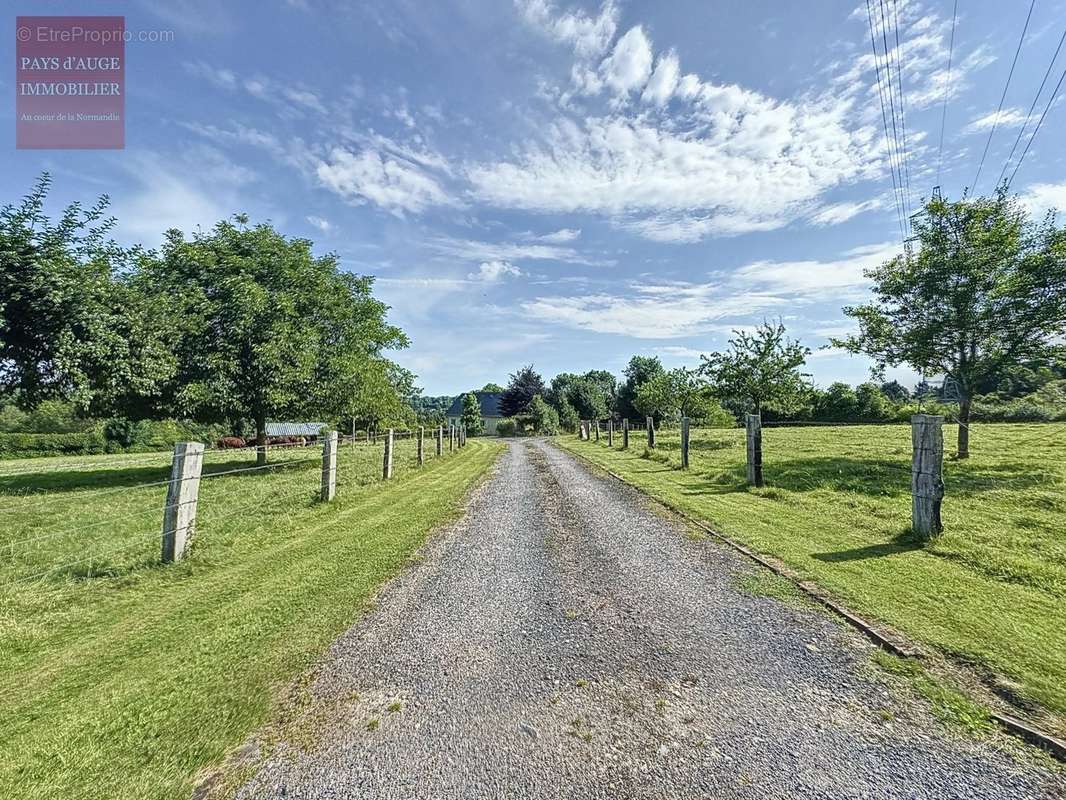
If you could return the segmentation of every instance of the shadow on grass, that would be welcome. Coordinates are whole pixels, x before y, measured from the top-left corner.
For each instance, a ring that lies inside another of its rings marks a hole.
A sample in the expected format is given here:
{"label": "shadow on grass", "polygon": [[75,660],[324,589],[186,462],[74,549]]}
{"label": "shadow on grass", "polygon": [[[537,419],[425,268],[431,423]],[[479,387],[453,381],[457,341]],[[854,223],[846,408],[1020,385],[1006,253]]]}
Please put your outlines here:
{"label": "shadow on grass", "polygon": [[827,563],[840,563],[865,560],[890,556],[922,549],[923,545],[921,540],[908,530],[901,533],[887,542],[839,551],[811,554],[814,559]]}
{"label": "shadow on grass", "polygon": [[[159,466],[123,467],[119,466],[80,470],[48,470],[16,476],[0,476],[0,496],[17,497],[45,493],[128,487],[164,482],[170,478],[171,464],[164,464]],[[307,460],[283,460],[269,465],[269,469],[262,469],[244,474],[274,474],[278,472],[313,467],[320,461],[316,458]],[[213,474],[256,466],[253,458],[248,460],[232,461],[204,465],[202,475],[206,477]]]}

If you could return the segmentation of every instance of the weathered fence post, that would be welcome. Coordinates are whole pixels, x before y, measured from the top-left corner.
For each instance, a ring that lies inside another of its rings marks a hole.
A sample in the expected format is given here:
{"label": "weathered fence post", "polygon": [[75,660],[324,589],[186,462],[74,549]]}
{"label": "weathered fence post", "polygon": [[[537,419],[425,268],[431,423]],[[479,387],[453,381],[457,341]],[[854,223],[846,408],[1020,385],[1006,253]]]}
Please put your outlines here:
{"label": "weathered fence post", "polygon": [[689,445],[690,421],[687,416],[681,418],[681,469],[689,469]]}
{"label": "weathered fence post", "polygon": [[440,458],[443,454],[443,425],[438,425],[436,436],[436,456]]}
{"label": "weathered fence post", "polygon": [[595,431],[595,441],[599,443],[600,435],[600,420],[598,419],[594,421]]}
{"label": "weathered fence post", "polygon": [[333,501],[336,491],[337,453],[338,433],[332,430],[323,440],[322,470],[321,477],[321,500],[325,502]]}
{"label": "weathered fence post", "polygon": [[196,514],[198,490],[202,468],[204,445],[198,442],[184,442],[175,444],[163,520],[162,561],[166,563],[180,560],[193,533]]}
{"label": "weathered fence post", "polygon": [[392,478],[393,460],[393,455],[394,433],[393,429],[389,428],[385,437],[384,442],[383,469],[382,473],[384,481]]}
{"label": "weathered fence post", "polygon": [[579,440],[585,440],[585,422],[583,419],[579,421],[579,428],[578,432]]}
{"label": "weathered fence post", "polygon": [[653,417],[649,416],[646,417],[647,437],[647,445],[649,449],[655,449],[655,426]]}
{"label": "weathered fence post", "polygon": [[622,422],[623,445],[623,449],[629,449],[629,422],[628,418],[624,418]]}
{"label": "weathered fence post", "polygon": [[912,530],[924,539],[932,538],[942,533],[941,507],[944,494],[943,471],[943,416],[920,414],[912,416]]}
{"label": "weathered fence post", "polygon": [[614,427],[613,418],[608,420],[607,439],[608,447],[613,447],[613,435]]}
{"label": "weathered fence post", "polygon": [[749,484],[758,487],[763,487],[761,420],[761,414],[746,414],[747,480]]}
{"label": "weathered fence post", "polygon": [[420,425],[417,435],[417,460],[420,467],[424,465],[424,427]]}
{"label": "weathered fence post", "polygon": [[455,447],[455,426],[450,423],[449,426],[449,453],[453,452]]}

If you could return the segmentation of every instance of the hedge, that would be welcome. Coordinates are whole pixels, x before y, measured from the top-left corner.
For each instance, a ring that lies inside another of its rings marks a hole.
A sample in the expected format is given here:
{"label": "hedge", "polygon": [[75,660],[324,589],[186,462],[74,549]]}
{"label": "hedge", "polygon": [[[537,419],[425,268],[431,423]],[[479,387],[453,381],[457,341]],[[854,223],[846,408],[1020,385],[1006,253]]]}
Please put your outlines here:
{"label": "hedge", "polygon": [[105,440],[99,432],[78,433],[0,433],[0,458],[19,457],[96,454],[105,452]]}

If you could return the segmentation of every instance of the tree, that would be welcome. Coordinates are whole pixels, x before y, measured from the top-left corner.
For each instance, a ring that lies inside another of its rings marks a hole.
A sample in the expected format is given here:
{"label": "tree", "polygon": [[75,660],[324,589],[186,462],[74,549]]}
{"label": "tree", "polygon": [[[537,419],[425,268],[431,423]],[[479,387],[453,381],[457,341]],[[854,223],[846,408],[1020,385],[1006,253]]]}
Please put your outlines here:
{"label": "tree", "polygon": [[163,304],[148,303],[130,282],[128,275],[144,255],[139,249],[125,250],[105,238],[116,220],[103,217],[109,202],[106,195],[88,210],[73,202],[54,223],[43,211],[52,180],[45,172],[18,206],[7,205],[0,209],[0,394],[11,396],[25,410],[49,399],[70,400],[83,412],[106,413],[121,411],[135,398],[152,395],[175,368],[164,341]]}
{"label": "tree", "polygon": [[721,399],[734,399],[742,403],[744,407],[760,415],[765,406],[787,411],[800,406],[809,387],[806,376],[799,372],[811,350],[785,336],[784,324],[763,322],[754,332],[734,331],[735,338],[729,340],[728,352],[701,356],[703,362],[697,371],[709,380],[713,393]]}
{"label": "tree", "polygon": [[606,417],[616,408],[617,380],[613,374],[605,370],[591,370],[582,375],[583,379],[599,389],[602,395],[604,412],[599,418]]}
{"label": "tree", "polygon": [[559,423],[561,428],[571,432],[576,430],[580,422],[580,418],[576,410],[565,396],[560,402],[554,406],[558,410]]}
{"label": "tree", "polygon": [[633,356],[623,371],[625,380],[618,390],[616,408],[619,415],[623,418],[632,419],[640,415],[634,404],[637,390],[643,383],[664,372],[663,367],[658,357]]}
{"label": "tree", "polygon": [[462,405],[461,424],[465,427],[468,435],[480,435],[483,431],[483,425],[480,402],[476,394],[472,392],[464,395]]}
{"label": "tree", "polygon": [[515,416],[526,411],[533,397],[539,394],[543,396],[546,391],[542,377],[535,371],[531,363],[510,376],[510,382],[500,401],[500,409],[504,416]]}
{"label": "tree", "polygon": [[696,370],[690,370],[682,367],[658,374],[639,386],[633,406],[643,415],[658,418],[678,416],[702,419],[715,416],[721,409],[712,397],[709,387],[699,376]]}
{"label": "tree", "polygon": [[894,403],[901,404],[907,402],[911,397],[911,392],[903,385],[898,381],[894,380],[889,382],[881,384],[880,388],[882,392],[888,399]]}
{"label": "tree", "polygon": [[856,419],[859,406],[858,400],[855,392],[849,384],[841,382],[834,382],[823,392],[817,392],[814,412],[817,419],[824,421],[842,422]]}
{"label": "tree", "polygon": [[527,414],[529,424],[535,434],[542,435],[553,435],[559,432],[560,420],[557,412],[541,395],[535,395],[531,402]]}
{"label": "tree", "polygon": [[891,419],[893,412],[892,403],[877,384],[871,382],[867,382],[857,386],[855,392],[857,417],[861,421],[876,422]]}
{"label": "tree", "polygon": [[403,379],[380,354],[383,349],[405,347],[408,340],[400,329],[386,323],[387,307],[371,295],[373,278],[339,272],[335,255],[314,257],[309,239],[288,239],[265,223],[248,229],[241,217],[219,223],[209,232],[186,240],[179,230],[168,231],[160,259],[148,261],[138,275],[143,293],[177,308],[174,320],[176,372],[165,401],[176,411],[209,421],[251,416],[256,426],[260,463],[265,463],[265,420],[304,415],[343,418],[353,416],[352,397],[393,399],[380,392],[401,394]]}
{"label": "tree", "polygon": [[951,202],[938,197],[929,201],[913,224],[919,249],[913,254],[903,253],[866,273],[874,282],[874,301],[843,310],[859,322],[859,333],[832,343],[854,353],[864,353],[876,361],[875,371],[905,363],[921,373],[944,374],[957,384],[959,397],[958,458],[969,456],[969,428],[973,396],[983,380],[1006,367],[1049,354],[1057,337],[1066,335],[1066,231],[1056,227],[1053,213],[1040,224],[1031,223],[1022,205],[1002,189],[994,195]]}
{"label": "tree", "polygon": [[603,388],[600,384],[583,376],[573,378],[568,384],[566,398],[577,414],[579,419],[591,420],[604,418],[609,414]]}
{"label": "tree", "polygon": [[496,393],[500,393],[504,392],[504,388],[498,384],[491,382],[489,382],[482,387],[480,391],[485,392]]}

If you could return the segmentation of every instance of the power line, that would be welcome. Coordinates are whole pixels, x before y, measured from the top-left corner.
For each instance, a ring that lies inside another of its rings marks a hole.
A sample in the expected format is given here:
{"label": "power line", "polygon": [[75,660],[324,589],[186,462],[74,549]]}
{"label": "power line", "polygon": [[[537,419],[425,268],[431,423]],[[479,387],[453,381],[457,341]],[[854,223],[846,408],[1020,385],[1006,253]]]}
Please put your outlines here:
{"label": "power line", "polygon": [[1026,146],[1015,168],[1007,182],[1007,189],[1012,183],[1038,132],[1066,77],[1066,70],[1064,70],[1042,113],[1034,130],[1028,141]]}
{"label": "power line", "polygon": [[952,60],[957,16],[958,0],[954,0],[952,23],[949,48],[946,80],[944,86],[942,113],[942,117],[938,150],[937,165],[937,185],[940,184],[943,145],[946,119],[946,115],[951,77]]}
{"label": "power line", "polygon": [[884,97],[884,91],[881,78],[878,51],[877,51],[871,0],[866,0],[871,44],[873,53],[876,81],[882,114],[882,118],[888,150],[890,172],[893,185],[893,191],[901,237],[905,244],[907,236],[901,199],[901,189],[896,177],[896,161],[893,147],[894,141],[890,134],[887,108]]}
{"label": "power line", "polygon": [[[900,155],[901,168],[901,180],[905,189],[903,197],[906,227],[910,234],[910,185],[903,94],[901,48],[898,27],[898,17],[895,13],[896,0],[891,0],[895,43],[896,69],[896,80],[899,98],[899,109],[900,131],[897,137],[897,151]],[[879,0],[879,6],[882,23],[882,37],[888,73],[890,91],[892,87],[891,69],[892,65],[892,56],[888,46],[886,14],[884,0]],[[896,116],[890,92],[890,106],[893,111],[893,125],[895,125]]]}
{"label": "power line", "polygon": [[1027,113],[1026,118],[1018,133],[1015,141],[997,180],[997,185],[1001,183],[1019,144],[1027,128],[1043,90],[1057,60],[1059,54],[1066,39],[1066,28],[1063,33],[1031,105]]}
{"label": "power line", "polygon": [[993,122],[979,165],[972,187],[975,192],[986,157],[993,137],[996,130],[1009,86],[1022,48],[1035,4],[1035,0],[1031,0],[1030,6],[1009,72]]}

